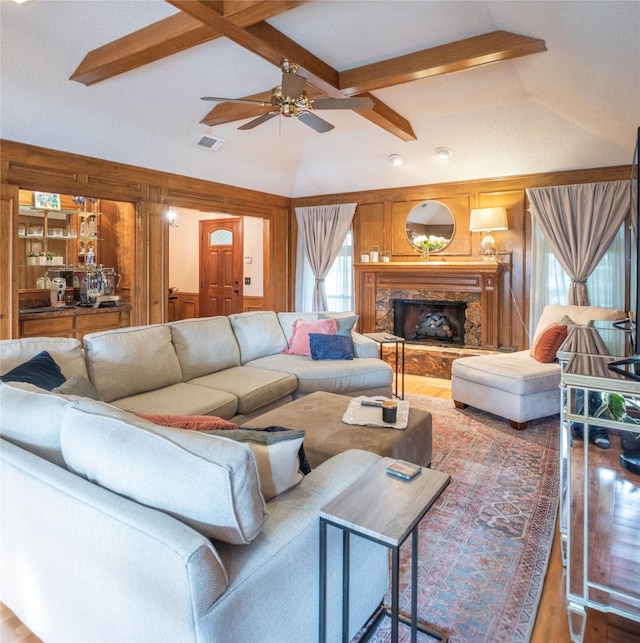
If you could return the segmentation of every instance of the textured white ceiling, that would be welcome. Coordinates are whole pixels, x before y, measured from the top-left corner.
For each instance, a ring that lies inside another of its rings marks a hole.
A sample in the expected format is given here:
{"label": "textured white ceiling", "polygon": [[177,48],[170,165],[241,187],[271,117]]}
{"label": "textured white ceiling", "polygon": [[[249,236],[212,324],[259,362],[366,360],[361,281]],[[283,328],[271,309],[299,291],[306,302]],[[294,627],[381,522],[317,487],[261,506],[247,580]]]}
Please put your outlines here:
{"label": "textured white ceiling", "polygon": [[[227,143],[216,153],[193,146],[206,127],[198,123],[212,106],[199,100],[201,95],[243,96],[269,89],[280,81],[280,70],[223,37],[90,87],[68,80],[88,51],[177,11],[161,0],[36,0],[25,6],[0,0],[0,137],[8,139],[289,196],[298,196],[625,164],[631,163],[640,113],[640,3],[636,1],[455,1],[314,1],[268,20],[271,24],[339,71],[501,28],[545,40],[548,51],[507,62],[412,82],[372,93],[409,120],[419,140],[405,143],[353,112],[323,112],[322,116],[337,127],[321,135],[293,119],[274,119],[250,131],[237,131],[240,122],[213,127],[209,132]],[[435,147],[449,146],[454,156],[446,162],[434,158]],[[406,157],[406,165],[392,168],[386,158],[394,152]]]}

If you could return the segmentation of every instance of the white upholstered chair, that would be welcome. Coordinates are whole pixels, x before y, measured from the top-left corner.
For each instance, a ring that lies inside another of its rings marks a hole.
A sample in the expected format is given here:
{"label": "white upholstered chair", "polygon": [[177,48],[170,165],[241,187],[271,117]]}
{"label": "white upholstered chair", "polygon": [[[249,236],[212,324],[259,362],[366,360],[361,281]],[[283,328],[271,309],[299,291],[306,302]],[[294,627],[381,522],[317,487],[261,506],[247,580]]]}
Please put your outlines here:
{"label": "white upholstered chair", "polygon": [[[530,349],[516,352],[458,358],[452,364],[452,396],[457,408],[474,407],[507,419],[514,429],[525,429],[528,421],[560,413],[560,383],[561,367],[557,362],[541,363],[531,356]],[[573,323],[584,324],[591,320],[616,320],[626,317],[625,312],[614,309],[588,306],[558,305],[546,305],[532,339],[532,346],[540,333],[552,324],[561,321],[566,315]]]}

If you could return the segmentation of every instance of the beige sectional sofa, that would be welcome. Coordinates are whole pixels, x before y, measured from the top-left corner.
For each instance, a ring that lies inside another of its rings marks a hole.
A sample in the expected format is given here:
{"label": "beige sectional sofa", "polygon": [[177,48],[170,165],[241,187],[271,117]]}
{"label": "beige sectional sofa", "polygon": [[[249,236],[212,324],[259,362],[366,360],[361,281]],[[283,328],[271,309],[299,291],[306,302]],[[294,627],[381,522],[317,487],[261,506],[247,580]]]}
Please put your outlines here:
{"label": "beige sectional sofa", "polygon": [[[99,399],[131,412],[159,414],[214,415],[240,423],[303,395],[319,390],[348,395],[391,395],[392,371],[390,366],[377,357],[377,345],[372,340],[349,330],[353,341],[354,360],[317,360],[308,357],[281,353],[287,347],[294,319],[317,319],[322,313],[277,313],[270,311],[259,311],[220,317],[190,319],[166,324],[125,328],[89,334],[84,337],[84,352],[76,339],[30,338],[0,342],[1,369],[3,373],[49,347],[60,356],[63,373],[68,379],[72,376],[88,377],[95,388]],[[335,314],[343,320],[356,321],[354,314]],[[75,394],[72,379],[64,391]]]}
{"label": "beige sectional sofa", "polygon": [[[264,503],[252,449],[246,444],[195,432],[157,426],[104,402],[49,393],[26,384],[0,384],[0,486],[2,510],[0,517],[0,599],[43,641],[205,641],[209,643],[314,642],[318,634],[319,509],[364,474],[381,456],[358,449],[341,453],[319,466],[295,486]],[[386,548],[356,537],[351,542],[350,638],[354,636],[381,602],[388,583],[388,556]],[[329,640],[340,640],[342,537],[330,529],[328,556]]]}
{"label": "beige sectional sofa", "polygon": [[[0,374],[47,350],[67,380],[54,394],[26,384],[0,382],[1,488],[0,599],[42,640],[109,641],[305,642],[318,640],[319,509],[363,475],[381,456],[355,449],[330,458],[294,485],[265,503],[262,473],[251,446],[228,438],[158,426],[130,412],[219,415],[237,422],[314,390],[391,395],[391,368],[375,356],[377,345],[353,333],[355,359],[324,364],[298,355],[281,354],[294,316],[260,312],[103,332],[85,336],[84,349],[76,339],[32,338],[0,341]],[[351,579],[349,637],[353,637],[383,600],[388,581],[387,548],[354,537],[350,548]],[[339,640],[342,593],[342,537],[330,529],[328,557],[328,640]]]}

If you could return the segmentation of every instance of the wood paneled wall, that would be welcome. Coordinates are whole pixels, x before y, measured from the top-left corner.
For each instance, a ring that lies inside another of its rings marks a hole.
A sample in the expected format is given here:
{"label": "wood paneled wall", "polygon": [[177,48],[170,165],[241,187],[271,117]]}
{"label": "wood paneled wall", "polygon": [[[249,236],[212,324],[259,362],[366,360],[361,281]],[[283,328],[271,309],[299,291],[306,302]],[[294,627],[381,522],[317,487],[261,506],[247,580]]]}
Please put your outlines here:
{"label": "wood paneled wall", "polygon": [[537,174],[503,178],[325,195],[293,199],[197,179],[4,140],[0,140],[0,273],[0,338],[15,337],[18,331],[18,303],[13,239],[17,236],[18,188],[72,194],[134,204],[124,209],[125,215],[136,218],[119,229],[118,263],[130,294],[132,324],[158,323],[167,320],[168,223],[164,215],[170,206],[262,217],[264,221],[265,263],[264,295],[259,305],[266,310],[292,310],[294,306],[295,254],[297,230],[294,207],[301,206],[354,202],[358,203],[354,221],[354,256],[375,246],[391,252],[393,262],[415,261],[417,257],[404,235],[404,219],[413,206],[426,199],[434,199],[448,205],[457,221],[453,242],[437,258],[454,261],[477,261],[481,234],[468,232],[470,208],[502,205],[507,209],[510,229],[495,234],[504,264],[500,317],[499,346],[507,350],[527,347],[531,248],[531,226],[524,189],[531,187],[629,179],[630,166]]}
{"label": "wood paneled wall", "polygon": [[265,220],[265,274],[264,305],[267,309],[286,310],[289,299],[287,275],[290,199],[284,197],[216,183],[4,140],[0,140],[0,228],[2,248],[0,252],[0,338],[18,337],[18,298],[15,277],[18,258],[13,251],[13,241],[17,236],[18,190],[23,189],[85,196],[132,204],[123,210],[136,221],[128,221],[118,232],[118,265],[129,290],[132,325],[166,322],[168,313],[168,221],[165,215],[168,207],[172,206],[261,217]]}
{"label": "wood paneled wall", "polygon": [[[525,192],[526,188],[629,179],[631,166],[618,166],[609,168],[558,172],[490,179],[325,195],[292,199],[292,213],[299,207],[356,202],[358,206],[353,220],[355,257],[375,246],[392,253],[391,262],[417,261],[418,256],[405,237],[405,220],[412,207],[427,199],[438,200],[450,208],[456,221],[454,238],[445,250],[434,255],[434,259],[448,261],[479,261],[478,249],[484,234],[469,232],[470,209],[475,208],[502,206],[508,211],[509,231],[494,233],[504,268],[502,273],[500,323],[498,346],[504,350],[520,350],[529,346],[528,328],[531,267],[531,221]],[[294,294],[295,258],[292,256],[289,266],[290,292]],[[290,248],[296,248],[297,224],[292,214]],[[356,310],[361,295],[356,289]],[[289,304],[293,310],[293,298]]]}

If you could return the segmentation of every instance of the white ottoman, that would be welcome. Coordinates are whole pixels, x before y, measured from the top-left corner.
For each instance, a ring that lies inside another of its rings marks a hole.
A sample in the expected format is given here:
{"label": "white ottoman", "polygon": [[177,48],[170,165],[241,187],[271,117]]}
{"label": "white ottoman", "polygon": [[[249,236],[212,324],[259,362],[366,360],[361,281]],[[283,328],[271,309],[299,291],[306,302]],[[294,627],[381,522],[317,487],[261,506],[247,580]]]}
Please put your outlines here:
{"label": "white ottoman", "polygon": [[[556,362],[542,363],[531,357],[529,350],[519,352],[457,358],[452,365],[452,396],[457,408],[464,408],[468,405],[508,419],[514,429],[525,429],[528,421],[560,413],[561,396],[559,387],[562,367]],[[625,317],[625,313],[619,310],[599,307],[566,305],[547,305],[537,325],[532,344],[541,333],[554,323],[585,324],[592,320],[614,321]]]}
{"label": "white ottoman", "polygon": [[516,429],[525,429],[528,421],[560,412],[560,383],[561,369],[558,363],[543,364],[531,357],[528,350],[512,353],[465,357],[454,360],[452,367],[452,394],[456,407],[464,408],[468,405],[484,410],[509,420],[512,427]]}

